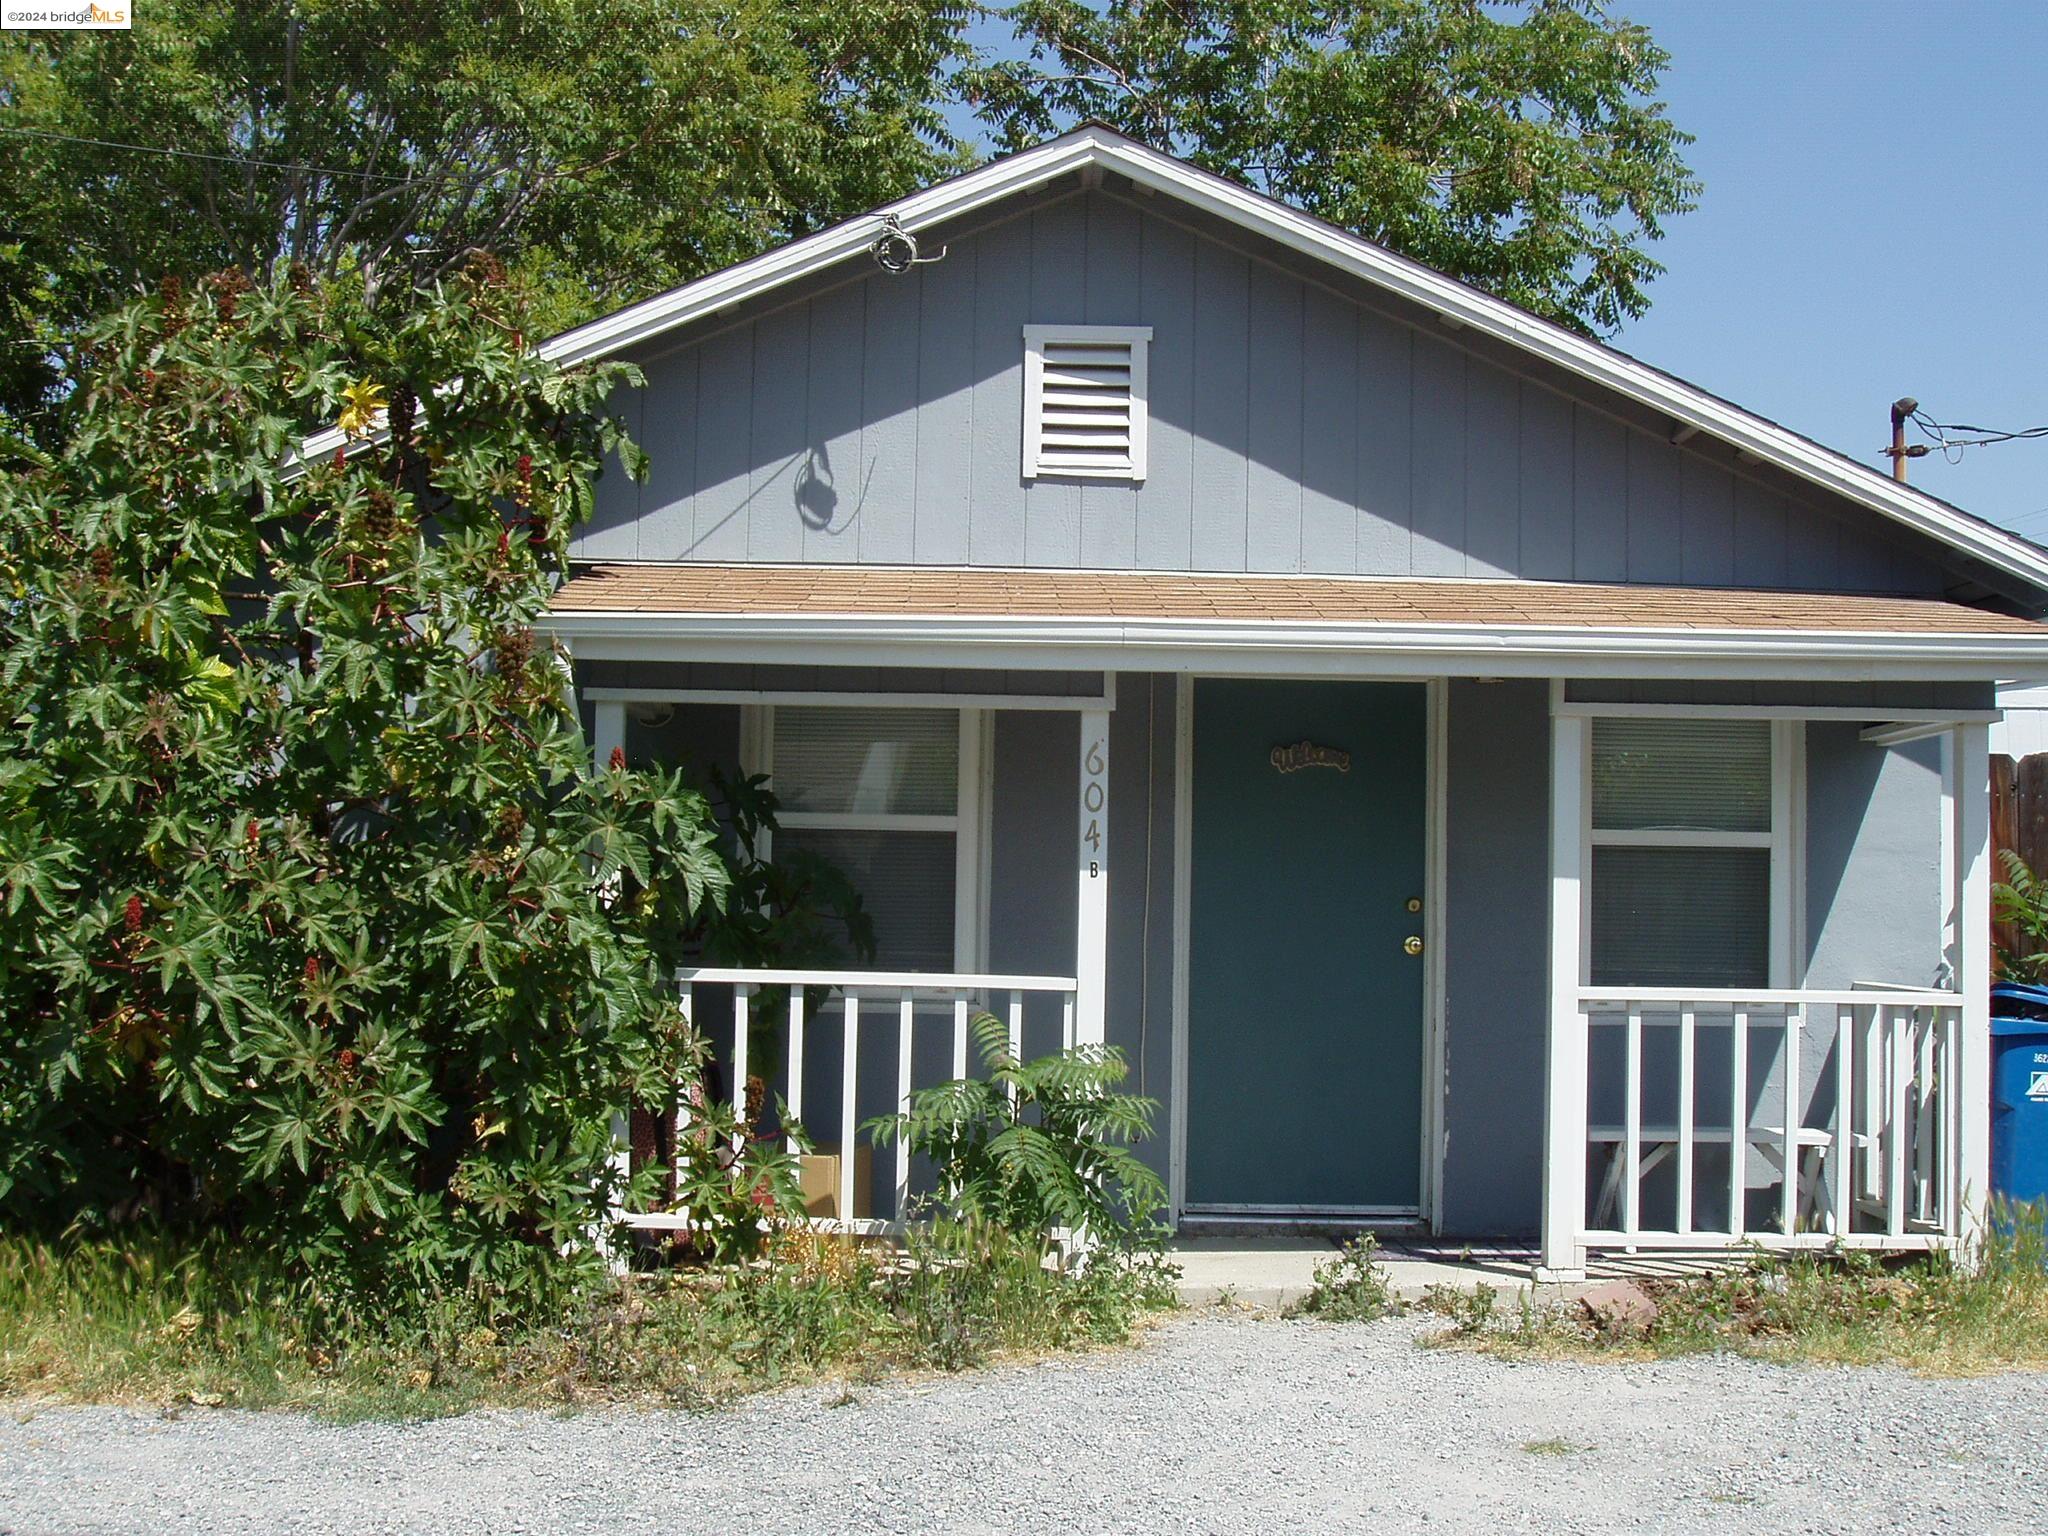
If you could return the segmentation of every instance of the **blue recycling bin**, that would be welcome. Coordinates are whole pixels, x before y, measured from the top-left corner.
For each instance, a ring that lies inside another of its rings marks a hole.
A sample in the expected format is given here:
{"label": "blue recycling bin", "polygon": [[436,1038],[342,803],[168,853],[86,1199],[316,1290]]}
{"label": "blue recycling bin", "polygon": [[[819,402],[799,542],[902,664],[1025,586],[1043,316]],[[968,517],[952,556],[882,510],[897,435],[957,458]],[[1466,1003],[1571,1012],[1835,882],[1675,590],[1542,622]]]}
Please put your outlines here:
{"label": "blue recycling bin", "polygon": [[2017,983],[1998,983],[1993,986],[1990,1030],[1992,1051],[1991,1194],[2017,1203],[2048,1197],[2048,987]]}

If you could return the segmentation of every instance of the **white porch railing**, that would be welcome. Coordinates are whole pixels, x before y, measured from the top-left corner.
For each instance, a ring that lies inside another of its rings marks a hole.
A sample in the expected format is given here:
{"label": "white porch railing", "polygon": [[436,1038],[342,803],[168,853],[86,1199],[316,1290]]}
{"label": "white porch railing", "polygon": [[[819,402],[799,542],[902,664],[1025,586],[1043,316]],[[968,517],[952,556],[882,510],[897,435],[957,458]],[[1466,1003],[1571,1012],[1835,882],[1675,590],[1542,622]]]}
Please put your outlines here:
{"label": "white porch railing", "polygon": [[[1051,995],[1060,1001],[1062,1046],[1076,1043],[1077,980],[1073,977],[786,969],[696,968],[677,973],[684,1016],[722,1047],[736,1112],[745,1117],[748,1092],[751,1017],[755,997],[766,990],[785,990],[788,998],[780,1020],[784,1081],[779,1085],[789,1121],[804,1124],[805,1106],[818,1101],[806,1067],[806,1034],[820,1028],[837,1030],[841,1040],[839,1080],[836,1085],[839,1153],[833,1217],[808,1217],[808,1225],[823,1230],[871,1232],[899,1229],[910,1198],[911,1153],[901,1137],[894,1145],[894,1221],[855,1214],[856,1140],[861,1100],[860,1045],[863,1029],[894,1026],[896,1047],[892,1105],[907,1111],[915,1088],[931,1085],[915,1081],[916,1042],[925,1032],[950,1026],[950,1078],[966,1078],[979,1064],[970,1060],[969,1019],[984,1010],[1006,1019],[1012,1052],[1022,1051],[1027,996]],[[692,1224],[688,1210],[616,1213],[627,1227],[682,1231]],[[699,986],[731,987],[730,1019],[716,1022],[699,1017]],[[807,1018],[806,992],[826,988],[835,995]],[[621,1144],[620,1171],[630,1172],[631,1148]],[[685,1109],[678,1109],[674,1132],[683,1135]]]}
{"label": "white porch railing", "polygon": [[[1962,1230],[1963,1191],[1957,1151],[1962,1101],[1955,1087],[1963,999],[1956,993],[1906,988],[1754,991],[1588,987],[1577,992],[1587,1078],[1580,1146],[1589,1166],[1577,1245],[1594,1248],[1703,1250],[1753,1244],[1768,1248],[1839,1246],[1905,1249],[1952,1245]],[[1750,1227],[1751,1176],[1777,1186],[1773,1212]],[[1699,1169],[1701,1147],[1723,1149],[1725,1157],[1708,1158],[1710,1187]],[[1712,1042],[1710,1070],[1702,1071],[1702,1043]],[[1647,1211],[1646,1186],[1655,1182],[1655,1213]]]}

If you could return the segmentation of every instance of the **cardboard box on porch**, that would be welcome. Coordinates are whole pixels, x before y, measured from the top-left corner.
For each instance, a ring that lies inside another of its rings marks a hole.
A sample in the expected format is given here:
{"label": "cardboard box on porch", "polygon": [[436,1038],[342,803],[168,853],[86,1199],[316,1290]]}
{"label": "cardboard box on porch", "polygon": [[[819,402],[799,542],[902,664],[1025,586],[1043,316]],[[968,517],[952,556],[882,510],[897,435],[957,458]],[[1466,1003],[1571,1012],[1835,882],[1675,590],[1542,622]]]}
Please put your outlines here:
{"label": "cardboard box on porch", "polygon": [[[823,1143],[813,1152],[799,1156],[799,1186],[806,1214],[813,1217],[839,1219],[838,1198],[841,1159],[839,1146]],[[867,1145],[857,1145],[854,1157],[853,1216],[872,1215],[872,1180],[873,1148]]]}

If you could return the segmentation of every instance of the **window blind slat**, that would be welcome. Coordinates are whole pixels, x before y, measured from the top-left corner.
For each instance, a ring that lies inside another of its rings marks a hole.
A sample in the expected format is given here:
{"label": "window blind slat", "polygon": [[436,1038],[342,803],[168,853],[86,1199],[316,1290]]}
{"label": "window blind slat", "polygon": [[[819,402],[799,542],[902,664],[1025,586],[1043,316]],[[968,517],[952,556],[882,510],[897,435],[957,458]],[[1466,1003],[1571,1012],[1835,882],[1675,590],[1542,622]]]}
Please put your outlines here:
{"label": "window blind slat", "polygon": [[778,858],[794,852],[815,854],[842,870],[859,894],[873,923],[876,944],[875,965],[877,969],[949,972],[954,968],[955,881],[955,834],[947,832],[866,832],[804,827],[777,831],[775,848]]}
{"label": "window blind slat", "polygon": [[836,813],[955,814],[957,807],[959,713],[954,710],[840,706],[780,706],[775,710],[773,787],[783,807],[794,811]]}
{"label": "window blind slat", "polygon": [[1593,826],[1600,830],[1709,830],[1768,833],[1771,828],[1771,739],[1769,722],[1636,718],[1599,718],[1593,728]]}
{"label": "window blind slat", "polygon": [[1770,851],[1762,848],[1648,848],[1608,846],[1593,849],[1590,925],[1590,982],[1597,986],[1688,987],[1768,986],[1770,935]]}

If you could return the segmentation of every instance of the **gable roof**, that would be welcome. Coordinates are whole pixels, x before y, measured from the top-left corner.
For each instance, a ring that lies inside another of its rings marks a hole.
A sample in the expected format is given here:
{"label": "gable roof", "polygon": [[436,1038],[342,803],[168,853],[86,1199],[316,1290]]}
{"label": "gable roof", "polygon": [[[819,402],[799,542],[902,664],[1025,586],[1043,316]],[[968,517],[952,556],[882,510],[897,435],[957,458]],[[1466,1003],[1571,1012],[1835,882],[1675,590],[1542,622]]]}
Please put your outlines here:
{"label": "gable roof", "polygon": [[[1104,125],[1090,123],[1030,150],[1021,151],[563,333],[539,347],[540,355],[563,364],[605,357],[867,254],[887,220],[913,235],[1073,172],[1099,167],[1307,256],[1670,417],[1678,428],[1708,434],[1761,461],[1895,521],[2048,595],[2048,550],[1674,376],[1277,200],[1144,145]],[[309,440],[301,451],[309,460],[330,453],[344,439],[331,431]]]}

